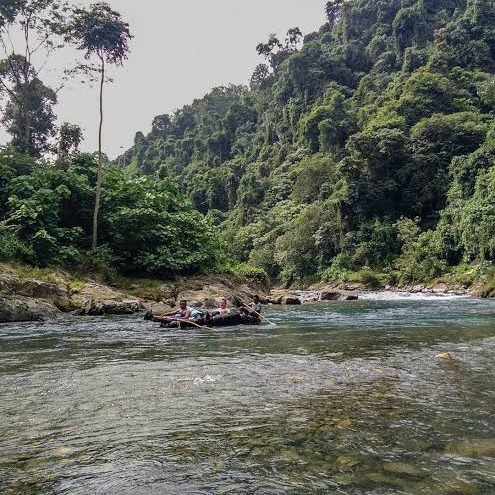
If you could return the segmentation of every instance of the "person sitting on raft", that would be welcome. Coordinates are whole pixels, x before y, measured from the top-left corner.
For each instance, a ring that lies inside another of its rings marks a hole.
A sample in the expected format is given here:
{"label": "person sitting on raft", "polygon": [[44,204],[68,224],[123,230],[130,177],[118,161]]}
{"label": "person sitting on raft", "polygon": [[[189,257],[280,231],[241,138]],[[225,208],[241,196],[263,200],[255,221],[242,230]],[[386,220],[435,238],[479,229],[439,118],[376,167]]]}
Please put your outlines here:
{"label": "person sitting on raft", "polygon": [[231,312],[230,308],[227,307],[227,299],[225,298],[221,298],[219,305],[219,307],[212,311],[207,313],[207,317],[222,316],[224,316],[230,314]]}
{"label": "person sitting on raft", "polygon": [[253,296],[253,301],[247,305],[241,302],[240,306],[239,311],[243,314],[256,317],[260,317],[259,316],[261,312],[261,304],[259,296],[257,294]]}
{"label": "person sitting on raft", "polygon": [[168,322],[179,320],[196,319],[202,317],[203,313],[199,310],[195,308],[187,306],[187,300],[183,299],[179,303],[179,308],[163,314],[159,316],[154,318],[155,321]]}

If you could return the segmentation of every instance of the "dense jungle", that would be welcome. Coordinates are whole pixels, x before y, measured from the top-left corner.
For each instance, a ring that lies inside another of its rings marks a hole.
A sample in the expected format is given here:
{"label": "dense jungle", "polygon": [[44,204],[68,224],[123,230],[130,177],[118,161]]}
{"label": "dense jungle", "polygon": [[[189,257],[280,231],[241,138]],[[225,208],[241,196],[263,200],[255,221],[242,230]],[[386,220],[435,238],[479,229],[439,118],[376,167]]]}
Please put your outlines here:
{"label": "dense jungle", "polygon": [[[495,6],[494,0],[333,0],[321,6],[327,20],[317,32],[305,33],[292,26],[284,36],[270,35],[256,47],[261,59],[247,86],[225,85],[173,113],[155,116],[150,134],[136,133],[133,147],[112,162],[103,155],[78,153],[79,131],[68,123],[56,129],[53,110],[57,95],[37,78],[35,70],[19,54],[0,61],[4,104],[2,120],[13,139],[0,153],[0,261],[16,260],[35,265],[58,265],[87,270],[110,269],[127,274],[157,276],[228,270],[287,285],[351,281],[374,287],[441,280],[466,287],[483,280],[489,296],[494,288],[495,230]],[[104,157],[98,247],[91,246],[91,224],[99,159]],[[13,62],[24,66],[25,79],[11,78]],[[0,30],[17,19],[8,9],[2,13]],[[32,117],[25,126],[23,115],[31,113]]]}

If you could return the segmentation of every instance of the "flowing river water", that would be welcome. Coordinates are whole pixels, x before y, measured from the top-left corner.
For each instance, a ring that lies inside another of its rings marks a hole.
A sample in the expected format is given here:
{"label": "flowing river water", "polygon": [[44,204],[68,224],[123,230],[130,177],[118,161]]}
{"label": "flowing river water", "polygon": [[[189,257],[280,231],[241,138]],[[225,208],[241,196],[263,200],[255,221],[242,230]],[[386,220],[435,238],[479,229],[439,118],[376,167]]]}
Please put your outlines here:
{"label": "flowing river water", "polygon": [[[164,331],[137,317],[70,319],[54,323],[0,325],[0,493],[29,495],[254,494],[493,495],[495,491],[495,322],[495,302],[465,298],[402,296],[396,294],[370,293],[355,301],[265,309],[265,314],[276,325],[224,328],[212,333],[189,330]],[[449,351],[454,361],[441,360],[436,355]]]}

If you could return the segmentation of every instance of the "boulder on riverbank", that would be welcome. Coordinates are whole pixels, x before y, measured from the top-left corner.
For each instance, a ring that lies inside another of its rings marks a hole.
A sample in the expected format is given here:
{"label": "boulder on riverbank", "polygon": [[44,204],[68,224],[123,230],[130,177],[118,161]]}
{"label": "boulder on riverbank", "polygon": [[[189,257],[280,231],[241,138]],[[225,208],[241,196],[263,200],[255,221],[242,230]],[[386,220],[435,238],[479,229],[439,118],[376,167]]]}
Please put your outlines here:
{"label": "boulder on riverbank", "polygon": [[322,301],[338,301],[357,300],[359,296],[354,292],[343,290],[332,287],[328,287],[321,289],[319,300]]}
{"label": "boulder on riverbank", "polygon": [[270,295],[265,298],[262,302],[263,304],[284,305],[298,305],[302,304],[302,300],[298,295],[298,291],[285,290],[275,289],[270,292]]}
{"label": "boulder on riverbank", "polygon": [[143,311],[145,308],[143,299],[129,296],[108,286],[103,285],[95,282],[90,282],[80,287],[71,289],[71,305],[79,315],[97,316],[109,314],[114,315],[132,314],[138,312]]}
{"label": "boulder on riverbank", "polygon": [[[232,276],[210,275],[176,279],[162,283],[158,280],[146,280],[118,279],[118,288],[91,280],[86,281],[76,280],[66,273],[47,269],[43,270],[0,263],[0,322],[27,321],[34,321],[53,318],[67,311],[77,315],[126,315],[148,310],[162,314],[178,304],[180,299],[188,299],[189,305],[208,308],[216,306],[219,299],[223,297],[229,300],[232,306],[238,301],[251,302],[253,294],[259,294],[262,298],[265,289],[260,285],[243,278]],[[33,277],[41,276],[44,281]]]}
{"label": "boulder on riverbank", "polygon": [[62,314],[60,310],[54,305],[48,301],[42,299],[38,299],[21,296],[16,296],[10,297],[0,296],[0,323],[15,322],[42,321],[49,319],[54,319]]}
{"label": "boulder on riverbank", "polygon": [[[188,305],[196,307],[210,309],[216,307],[220,299],[224,298],[228,300],[231,306],[235,306],[238,301],[247,303],[251,301],[254,294],[257,294],[264,299],[263,295],[264,289],[258,285],[253,283],[249,283],[245,280],[232,277],[213,275],[183,280],[179,283],[175,303],[178,304],[179,300],[184,299],[188,301]],[[163,302],[170,304],[170,300],[164,300]]]}
{"label": "boulder on riverbank", "polygon": [[334,287],[325,287],[319,290],[306,290],[284,289],[275,289],[271,291],[269,296],[263,301],[264,304],[287,305],[297,305],[309,303],[313,303],[323,301],[334,301],[355,300],[359,299],[357,293],[352,291],[339,289]]}
{"label": "boulder on riverbank", "polygon": [[112,300],[90,300],[81,309],[76,311],[76,314],[88,316],[115,315],[120,315],[133,314],[144,310],[145,306],[143,301],[129,299],[129,300],[124,299],[120,301]]}
{"label": "boulder on riverbank", "polygon": [[22,280],[7,276],[2,276],[0,279],[0,290],[4,293],[14,294],[25,297],[49,300],[53,302],[67,300],[69,299],[69,294],[66,286],[59,284],[32,279]]}

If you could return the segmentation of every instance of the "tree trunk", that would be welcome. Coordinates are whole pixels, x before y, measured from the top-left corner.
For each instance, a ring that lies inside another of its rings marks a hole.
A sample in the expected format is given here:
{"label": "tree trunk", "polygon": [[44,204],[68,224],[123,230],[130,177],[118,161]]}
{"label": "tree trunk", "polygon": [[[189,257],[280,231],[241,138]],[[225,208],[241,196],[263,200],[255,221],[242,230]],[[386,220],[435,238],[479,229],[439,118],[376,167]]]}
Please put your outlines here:
{"label": "tree trunk", "polygon": [[102,173],[102,137],[103,115],[103,92],[105,73],[105,64],[103,56],[100,55],[101,65],[100,97],[100,119],[98,141],[98,164],[95,199],[95,205],[93,219],[92,249],[95,250],[97,246],[98,224],[98,215],[100,206]]}

